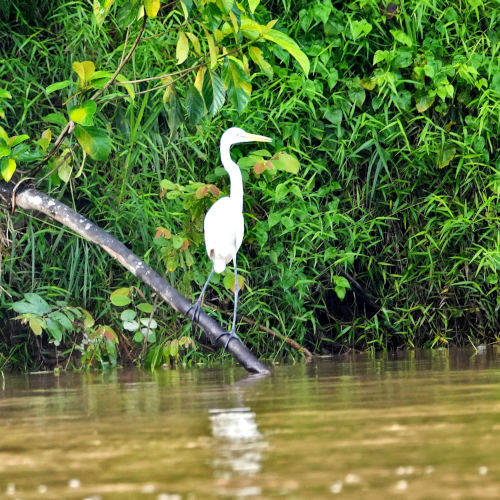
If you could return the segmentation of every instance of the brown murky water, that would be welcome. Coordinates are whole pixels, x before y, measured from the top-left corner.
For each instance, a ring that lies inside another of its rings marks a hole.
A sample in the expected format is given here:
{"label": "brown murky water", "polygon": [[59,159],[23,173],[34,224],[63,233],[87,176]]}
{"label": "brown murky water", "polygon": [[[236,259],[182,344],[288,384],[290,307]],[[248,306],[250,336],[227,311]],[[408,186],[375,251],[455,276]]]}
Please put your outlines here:
{"label": "brown murky water", "polygon": [[272,378],[249,376],[240,368],[197,369],[155,372],[119,371],[107,374],[66,374],[56,378],[52,374],[0,377],[0,498],[39,499],[142,499],[169,500],[219,498],[367,498],[448,499],[500,498],[500,354],[461,352],[406,353],[393,357],[350,356],[304,365],[276,367]]}

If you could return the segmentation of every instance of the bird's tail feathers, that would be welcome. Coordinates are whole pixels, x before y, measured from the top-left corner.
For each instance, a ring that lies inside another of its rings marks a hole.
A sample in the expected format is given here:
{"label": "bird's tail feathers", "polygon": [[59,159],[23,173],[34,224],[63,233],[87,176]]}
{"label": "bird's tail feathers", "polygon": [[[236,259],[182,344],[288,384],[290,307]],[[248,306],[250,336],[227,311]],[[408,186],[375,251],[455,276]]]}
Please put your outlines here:
{"label": "bird's tail feathers", "polygon": [[218,259],[214,260],[214,271],[217,273],[221,273],[225,270],[226,266],[226,264],[224,260],[222,259]]}

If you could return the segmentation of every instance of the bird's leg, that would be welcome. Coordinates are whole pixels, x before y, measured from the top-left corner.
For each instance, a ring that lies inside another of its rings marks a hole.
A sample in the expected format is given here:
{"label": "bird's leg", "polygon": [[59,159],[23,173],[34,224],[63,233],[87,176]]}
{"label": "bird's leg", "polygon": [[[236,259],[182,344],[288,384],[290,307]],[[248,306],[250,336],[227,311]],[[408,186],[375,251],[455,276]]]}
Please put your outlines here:
{"label": "bird's leg", "polygon": [[[237,310],[239,287],[236,259],[236,254],[233,259],[234,264],[235,286],[234,292],[235,296],[234,301],[234,308],[233,315],[232,328],[228,335],[228,338],[225,344],[224,349],[225,350],[231,340],[235,339],[240,340],[236,332],[236,326]],[[217,337],[216,341],[222,336],[227,334],[225,332]]]}
{"label": "bird's leg", "polygon": [[191,330],[193,330],[195,326],[198,322],[201,309],[201,304],[206,290],[209,283],[214,272],[213,267],[204,285],[198,298],[194,304],[190,306],[186,312],[186,316],[189,317],[190,310],[193,310]]}

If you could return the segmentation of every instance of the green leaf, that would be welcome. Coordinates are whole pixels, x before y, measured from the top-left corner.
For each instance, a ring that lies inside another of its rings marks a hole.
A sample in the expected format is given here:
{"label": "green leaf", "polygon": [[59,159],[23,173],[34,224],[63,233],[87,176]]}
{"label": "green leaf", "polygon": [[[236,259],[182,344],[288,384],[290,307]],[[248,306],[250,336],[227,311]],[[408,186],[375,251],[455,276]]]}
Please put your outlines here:
{"label": "green leaf", "polygon": [[203,98],[196,87],[194,85],[190,85],[187,91],[186,96],[186,108],[188,116],[188,122],[190,126],[196,125],[201,119],[205,113],[205,107]]}
{"label": "green leaf", "polygon": [[12,98],[10,92],[5,89],[0,89],[0,99],[8,98],[8,99]]}
{"label": "green leaf", "polygon": [[206,107],[213,117],[215,116],[224,104],[226,97],[226,93],[223,82],[217,74],[210,70],[207,70],[205,74],[203,83],[202,94]]}
{"label": "green leaf", "polygon": [[349,97],[352,102],[361,109],[366,97],[366,93],[364,89],[359,85],[358,85],[351,87],[348,92]]}
{"label": "green leaf", "polygon": [[47,330],[48,330],[52,337],[56,346],[60,344],[61,339],[62,341],[63,333],[63,329],[62,331],[61,326],[58,322],[51,318],[46,318],[46,322],[45,320]]}
{"label": "green leaf", "polygon": [[422,113],[432,106],[434,102],[435,98],[434,96],[425,95],[418,98],[417,97],[416,104],[416,108],[419,113]]}
{"label": "green leaf", "polygon": [[63,127],[67,124],[68,121],[64,115],[60,113],[50,113],[42,118],[43,121],[59,125]]}
{"label": "green leaf", "polygon": [[91,61],[85,61],[81,62],[75,61],[72,66],[74,70],[79,76],[78,85],[81,87],[83,87],[95,72],[95,64]]}
{"label": "green leaf", "polygon": [[283,183],[281,183],[276,186],[275,193],[275,201],[278,202],[282,200],[287,196],[289,192],[289,188],[287,184]]}
{"label": "green leaf", "polygon": [[16,161],[12,158],[2,158],[0,165],[1,172],[2,178],[6,181],[4,182],[8,182],[11,180],[12,176],[16,169]]}
{"label": "green leaf", "polygon": [[83,314],[83,318],[84,326],[87,328],[91,328],[95,323],[95,321],[92,315],[86,310],[78,306],[78,310]]}
{"label": "green leaf", "polygon": [[81,125],[76,125],[74,132],[75,136],[85,152],[94,160],[103,161],[107,160],[111,151],[111,141],[105,129],[94,127],[85,127]]}
{"label": "green leaf", "polygon": [[144,336],[142,332],[141,331],[137,331],[134,335],[133,340],[138,343],[142,343],[144,339]]}
{"label": "green leaf", "polygon": [[268,77],[272,77],[274,72],[271,65],[265,60],[263,56],[263,52],[260,48],[255,46],[251,46],[248,50],[250,57]]}
{"label": "green leaf", "polygon": [[31,329],[35,335],[41,335],[43,330],[43,328],[45,325],[45,323],[43,319],[38,317],[31,317],[29,320],[29,325]]}
{"label": "green leaf", "polygon": [[61,311],[52,311],[48,316],[48,318],[51,318],[59,323],[64,329],[68,331],[72,331],[73,327],[73,325],[70,319]]}
{"label": "green leaf", "polygon": [[71,177],[72,169],[71,160],[71,156],[65,157],[71,150],[67,148],[60,154],[58,162],[62,162],[61,163],[58,168],[58,175],[61,180],[65,183],[69,182]]}
{"label": "green leaf", "polygon": [[144,303],[140,303],[137,305],[137,309],[138,309],[142,312],[149,314],[153,311],[153,305],[149,304],[150,303],[142,302]]}
{"label": "green leaf", "polygon": [[69,116],[72,121],[80,124],[85,126],[89,126],[93,125],[93,117],[96,111],[97,107],[95,101],[91,100],[87,100],[79,107],[72,108],[69,112]]}
{"label": "green leaf", "polygon": [[130,321],[134,320],[137,314],[134,310],[130,309],[125,309],[127,310],[122,311],[120,315],[120,319],[123,321]]}
{"label": "green leaf", "polygon": [[216,0],[217,5],[222,9],[225,14],[227,14],[232,10],[234,3],[235,0]]}
{"label": "green leaf", "polygon": [[11,305],[12,309],[20,314],[24,314],[28,313],[35,314],[39,316],[42,316],[50,312],[51,308],[45,300],[39,295],[35,293],[25,293],[23,301],[16,302]]}
{"label": "green leaf", "polygon": [[336,286],[334,289],[335,292],[337,296],[340,300],[343,300],[346,294],[346,288],[340,286]]}
{"label": "green leaf", "polygon": [[13,148],[17,145],[29,139],[29,136],[25,134],[18,136],[13,136],[9,138],[8,145],[12,148]]}
{"label": "green leaf", "polygon": [[224,63],[222,74],[224,83],[226,87],[229,98],[240,114],[245,109],[248,103],[252,89],[250,79],[243,69],[243,64],[238,59],[227,57]]}
{"label": "green leaf", "polygon": [[8,144],[9,138],[8,134],[2,126],[0,126],[0,139],[2,140],[7,144]]}
{"label": "green leaf", "polygon": [[366,35],[371,32],[372,26],[369,22],[363,19],[359,21],[353,21],[350,24],[351,33],[354,40]]}
{"label": "green leaf", "polygon": [[178,356],[179,348],[179,343],[177,339],[175,339],[171,341],[169,345],[169,355],[175,358],[176,357]]}
{"label": "green leaf", "polygon": [[94,0],[93,7],[93,12],[97,25],[101,27],[110,9],[114,2],[114,0],[105,0],[102,2],[99,0]]}
{"label": "green leaf", "polygon": [[273,156],[271,160],[276,169],[288,172],[293,174],[297,174],[299,170],[299,161],[293,156],[287,153],[282,151]]}
{"label": "green leaf", "polygon": [[69,86],[72,82],[69,80],[64,80],[66,81],[57,82],[52,84],[47,87],[46,87],[45,91],[47,95],[55,91],[63,89]]}
{"label": "green leaf", "polygon": [[176,47],[176,52],[177,64],[180,65],[187,59],[189,51],[189,46],[188,39],[183,31],[180,31]]}
{"label": "green leaf", "polygon": [[156,17],[160,8],[160,0],[144,0],[144,4],[147,16],[151,18],[152,18]]}
{"label": "green leaf", "polygon": [[[233,292],[234,294],[235,288],[235,278],[234,273],[230,272],[229,272],[225,274],[223,281],[224,287],[228,290]],[[238,286],[240,291],[244,289],[245,284],[245,280],[241,274],[239,274],[238,277]]]}
{"label": "green leaf", "polygon": [[333,281],[336,286],[341,287],[348,289],[350,289],[350,284],[346,277],[340,276],[333,276]]}
{"label": "green leaf", "polygon": [[404,32],[400,30],[395,30],[391,29],[390,31],[393,36],[395,40],[402,44],[407,46],[410,47],[414,44],[411,38]]}
{"label": "green leaf", "polygon": [[443,168],[448,165],[452,160],[454,157],[456,153],[456,147],[452,144],[447,144],[449,145],[445,145],[439,155],[438,160],[438,168]]}
{"label": "green leaf", "polygon": [[272,29],[262,34],[264,38],[275,43],[288,52],[295,58],[302,68],[307,77],[310,69],[310,64],[309,60],[306,55],[299,47],[296,42],[287,35],[277,30]]}
{"label": "green leaf", "polygon": [[122,295],[116,295],[110,299],[113,305],[121,307],[124,306],[128,305],[131,303],[131,299],[129,297]]}
{"label": "green leaf", "polygon": [[374,55],[373,60],[373,65],[374,65],[382,61],[384,61],[388,59],[389,55],[389,51],[385,50],[377,50]]}
{"label": "green leaf", "polygon": [[251,13],[253,14],[255,11],[260,2],[260,0],[248,0],[249,8]]}
{"label": "green leaf", "polygon": [[1,143],[0,141],[0,158],[8,156],[11,154],[11,148],[7,145],[4,143],[2,144],[3,140]]}
{"label": "green leaf", "polygon": [[135,93],[133,85],[129,83],[121,83],[129,80],[123,75],[121,74],[117,74],[116,81],[125,88],[129,95],[131,99],[135,99]]}

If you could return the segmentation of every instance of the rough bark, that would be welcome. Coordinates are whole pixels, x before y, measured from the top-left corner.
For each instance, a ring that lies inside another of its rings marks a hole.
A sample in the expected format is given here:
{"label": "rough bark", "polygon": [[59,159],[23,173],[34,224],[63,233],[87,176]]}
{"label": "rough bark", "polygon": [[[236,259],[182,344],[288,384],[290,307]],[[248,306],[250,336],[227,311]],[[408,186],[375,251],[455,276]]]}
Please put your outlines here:
{"label": "rough bark", "polygon": [[[16,196],[16,206],[25,210],[41,212],[50,218],[56,220],[89,241],[96,244],[102,248],[113,258],[119,262],[135,276],[145,283],[165,300],[174,309],[185,316],[192,304],[189,300],[170,285],[156,272],[146,264],[123,244],[86,218],[79,214],[63,203],[33,188],[20,189]],[[250,372],[266,374],[271,371],[252,354],[244,344],[238,341],[231,341],[227,347],[227,351]],[[227,339],[227,333],[218,323],[201,310],[197,324],[205,331],[213,344],[223,348]],[[0,195],[5,206],[10,207],[13,190],[14,186],[0,181]]]}

